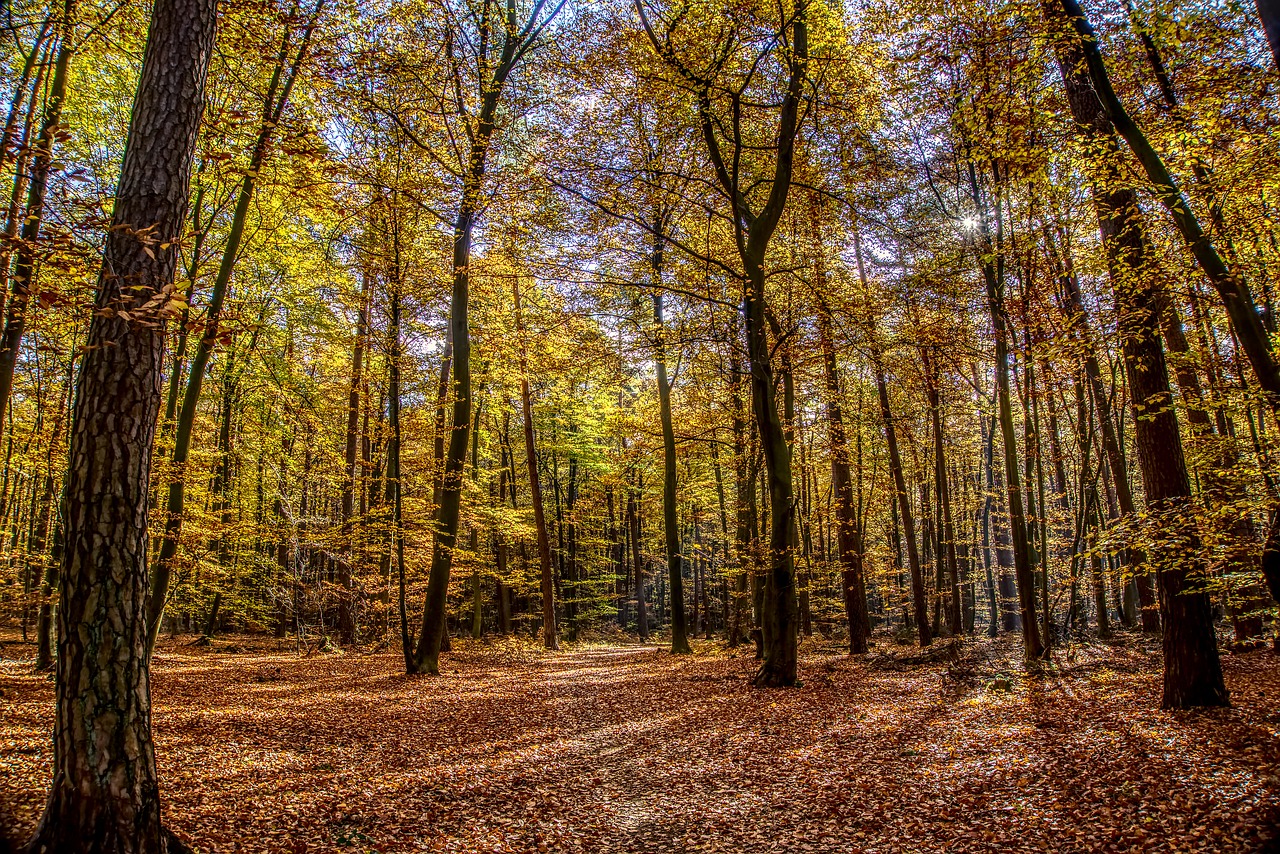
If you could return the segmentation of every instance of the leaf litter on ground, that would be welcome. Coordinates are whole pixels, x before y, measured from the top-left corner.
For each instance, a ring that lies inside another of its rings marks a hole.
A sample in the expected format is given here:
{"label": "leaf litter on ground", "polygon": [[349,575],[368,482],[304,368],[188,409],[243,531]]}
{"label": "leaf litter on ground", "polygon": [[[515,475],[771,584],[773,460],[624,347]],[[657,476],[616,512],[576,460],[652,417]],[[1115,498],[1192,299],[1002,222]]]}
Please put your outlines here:
{"label": "leaf litter on ground", "polygon": [[[694,656],[674,657],[654,646],[582,643],[551,654],[514,640],[456,641],[439,677],[405,677],[398,652],[303,656],[250,637],[203,647],[166,641],[153,665],[153,724],[166,822],[199,852],[654,852],[1165,851],[1252,852],[1274,850],[1280,815],[1280,656],[1265,650],[1223,659],[1233,708],[1198,712],[1161,712],[1159,646],[1134,636],[1118,644],[1076,644],[1057,651],[1056,664],[1028,674],[1014,639],[952,641],[927,654],[881,641],[871,655],[851,658],[829,643],[805,641],[801,688],[755,690],[751,652],[698,641]],[[52,682],[31,672],[31,658],[0,658],[0,808],[21,838],[37,821],[51,773]]]}

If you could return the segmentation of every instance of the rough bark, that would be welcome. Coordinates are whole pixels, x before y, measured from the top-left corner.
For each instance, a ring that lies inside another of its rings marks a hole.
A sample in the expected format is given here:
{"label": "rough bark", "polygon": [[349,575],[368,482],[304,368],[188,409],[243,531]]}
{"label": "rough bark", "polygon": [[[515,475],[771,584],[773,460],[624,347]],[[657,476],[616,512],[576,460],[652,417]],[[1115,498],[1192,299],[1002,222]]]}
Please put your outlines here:
{"label": "rough bark", "polygon": [[163,828],[152,739],[146,614],[148,489],[152,446],[160,403],[165,324],[164,302],[172,282],[188,200],[192,156],[204,101],[204,87],[215,33],[216,5],[210,0],[159,0],[154,6],[110,230],[107,235],[91,324],[76,391],[63,510],[65,528],[59,608],[53,781],[45,811],[27,850],[31,852],[163,852],[183,849]]}

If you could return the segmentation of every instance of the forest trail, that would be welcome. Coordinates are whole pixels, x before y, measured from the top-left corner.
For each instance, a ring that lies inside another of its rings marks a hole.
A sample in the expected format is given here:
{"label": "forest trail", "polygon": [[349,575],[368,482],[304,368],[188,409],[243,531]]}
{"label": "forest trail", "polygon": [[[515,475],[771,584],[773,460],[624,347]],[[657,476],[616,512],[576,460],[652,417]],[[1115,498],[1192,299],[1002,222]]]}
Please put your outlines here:
{"label": "forest trail", "polygon": [[[703,851],[850,852],[1056,850],[1265,852],[1278,812],[1280,658],[1264,651],[1225,660],[1235,708],[1198,714],[1156,712],[1160,660],[1144,648],[1082,647],[1060,676],[1033,680],[1004,665],[1017,646],[973,644],[965,662],[893,669],[884,659],[849,659],[833,648],[810,649],[802,661],[803,687],[786,692],[751,689],[752,657],[700,641],[696,656],[675,658],[652,646],[580,646],[552,655],[516,644],[457,642],[440,678],[404,677],[396,654],[299,657],[252,648],[260,639],[232,639],[208,649],[168,644],[158,654],[153,691],[158,762],[170,824],[201,851],[699,852]],[[0,662],[0,800],[28,828],[38,815],[49,773],[50,682],[30,675],[29,660]],[[1002,669],[1012,677],[1012,691],[992,690],[989,678]]]}

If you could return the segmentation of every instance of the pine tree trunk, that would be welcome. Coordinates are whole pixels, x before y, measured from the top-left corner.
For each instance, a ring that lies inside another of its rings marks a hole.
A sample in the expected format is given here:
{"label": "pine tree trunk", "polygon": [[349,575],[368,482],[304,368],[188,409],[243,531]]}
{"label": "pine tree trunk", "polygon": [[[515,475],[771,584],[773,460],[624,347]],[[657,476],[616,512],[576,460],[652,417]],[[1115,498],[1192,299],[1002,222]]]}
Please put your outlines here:
{"label": "pine tree trunk", "polygon": [[160,403],[165,317],[158,309],[171,287],[188,200],[192,156],[204,101],[204,87],[215,33],[216,7],[210,0],[160,0],[155,4],[113,214],[113,227],[108,231],[90,331],[76,391],[63,510],[65,529],[58,622],[57,694],[54,735],[54,776],[49,800],[27,851],[126,854],[183,850],[162,828],[151,724],[146,612],[148,487],[152,446]]}

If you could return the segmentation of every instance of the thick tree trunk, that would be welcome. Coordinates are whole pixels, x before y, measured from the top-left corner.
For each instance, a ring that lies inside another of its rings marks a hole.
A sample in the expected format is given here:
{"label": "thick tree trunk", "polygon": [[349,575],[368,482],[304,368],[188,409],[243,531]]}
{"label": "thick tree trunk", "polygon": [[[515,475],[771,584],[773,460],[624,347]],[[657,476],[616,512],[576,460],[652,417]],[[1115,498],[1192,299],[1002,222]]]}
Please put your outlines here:
{"label": "thick tree trunk", "polygon": [[439,669],[439,656],[446,627],[446,610],[449,578],[459,523],[464,470],[470,436],[472,411],[469,316],[469,265],[473,230],[476,216],[474,207],[484,166],[484,146],[477,151],[473,146],[472,164],[477,164],[464,189],[464,198],[455,227],[453,266],[454,272],[450,316],[450,336],[453,341],[453,378],[454,396],[453,415],[439,492],[434,543],[421,629],[418,637],[414,668],[415,672],[435,674]]}
{"label": "thick tree trunk", "polygon": [[790,449],[786,441],[776,402],[765,313],[763,257],[745,259],[748,275],[748,290],[745,311],[753,406],[764,459],[768,486],[770,522],[761,625],[764,659],[754,681],[759,687],[781,687],[795,685],[798,659],[798,608],[793,555],[791,544],[794,512]]}
{"label": "thick tree trunk", "polygon": [[160,0],[155,4],[110,229],[107,234],[93,317],[76,392],[63,511],[65,534],[58,623],[57,691],[54,734],[54,773],[49,800],[27,851],[125,854],[182,850],[162,828],[151,723],[146,613],[148,488],[152,445],[160,402],[166,311],[160,310],[171,287],[188,200],[192,156],[204,101],[204,88],[214,37],[217,7],[209,0]]}
{"label": "thick tree trunk", "polygon": [[[1163,706],[1168,709],[1229,704],[1221,670],[1208,595],[1204,588],[1207,570],[1195,522],[1190,485],[1160,337],[1160,302],[1152,274],[1136,196],[1122,181],[1113,158],[1118,148],[1111,126],[1114,117],[1094,90],[1081,80],[1078,69],[1093,50],[1092,66],[1100,65],[1095,46],[1064,39],[1059,45],[1059,63],[1073,113],[1089,147],[1094,174],[1093,197],[1116,298],[1139,459],[1155,543],[1150,550],[1159,584],[1165,666]],[[1051,0],[1045,0],[1046,13],[1051,21],[1063,22],[1063,16]],[[1094,67],[1093,86],[1109,87]],[[1075,0],[1062,0],[1069,16]]]}
{"label": "thick tree trunk", "polygon": [[[1195,522],[1192,496],[1158,330],[1158,306],[1150,282],[1134,276],[1117,286],[1131,403],[1135,414],[1135,436],[1149,511],[1157,520],[1156,543],[1150,550],[1159,583],[1165,662],[1163,707],[1168,708],[1228,705],[1228,696],[1223,681],[1206,584],[1208,570]],[[1106,224],[1119,226],[1120,232],[1137,227],[1131,211],[1128,219]]]}

